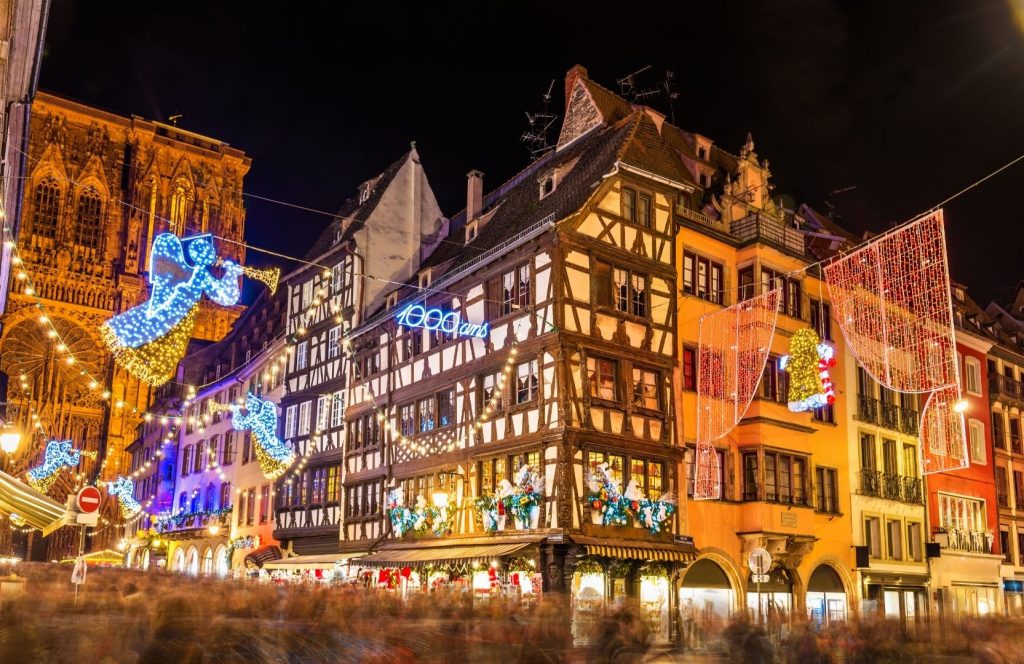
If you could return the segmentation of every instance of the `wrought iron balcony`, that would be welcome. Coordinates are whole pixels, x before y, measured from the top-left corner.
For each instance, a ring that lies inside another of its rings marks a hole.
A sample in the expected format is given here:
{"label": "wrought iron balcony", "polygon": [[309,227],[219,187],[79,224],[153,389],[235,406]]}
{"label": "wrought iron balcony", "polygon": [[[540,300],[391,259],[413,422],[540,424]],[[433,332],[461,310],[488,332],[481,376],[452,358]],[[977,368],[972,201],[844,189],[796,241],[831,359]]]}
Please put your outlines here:
{"label": "wrought iron balcony", "polygon": [[858,394],[857,399],[857,417],[861,422],[878,424],[878,400],[873,398]]}
{"label": "wrought iron balcony", "polygon": [[1001,374],[995,373],[989,373],[989,391],[992,396],[997,397],[1003,397],[1020,402],[1024,402],[1024,383],[1013,379]]}
{"label": "wrought iron balcony", "polygon": [[946,549],[976,553],[992,554],[993,535],[989,533],[956,528],[951,528],[944,532],[941,531],[935,535],[935,540]]}
{"label": "wrought iron balcony", "polygon": [[884,402],[879,402],[879,413],[880,417],[879,424],[884,427],[893,430],[900,430],[901,424],[898,405]]}
{"label": "wrought iron balcony", "polygon": [[788,226],[780,219],[761,213],[755,213],[731,223],[730,233],[741,241],[764,241],[783,249],[801,255],[805,253],[805,236],[797,230]]}
{"label": "wrought iron balcony", "polygon": [[919,478],[887,473],[872,469],[860,469],[860,494],[870,496],[910,503],[923,504],[923,491],[922,482]]}
{"label": "wrought iron balcony", "polygon": [[881,480],[882,472],[875,470],[862,468],[860,471],[861,478],[860,487],[860,491],[862,495],[881,497]]}
{"label": "wrought iron balcony", "polygon": [[924,504],[923,486],[922,479],[915,477],[901,476],[902,486],[902,500],[907,503]]}
{"label": "wrought iron balcony", "polygon": [[910,435],[918,436],[920,417],[919,413],[915,410],[900,408],[900,426],[899,428],[901,432]]}

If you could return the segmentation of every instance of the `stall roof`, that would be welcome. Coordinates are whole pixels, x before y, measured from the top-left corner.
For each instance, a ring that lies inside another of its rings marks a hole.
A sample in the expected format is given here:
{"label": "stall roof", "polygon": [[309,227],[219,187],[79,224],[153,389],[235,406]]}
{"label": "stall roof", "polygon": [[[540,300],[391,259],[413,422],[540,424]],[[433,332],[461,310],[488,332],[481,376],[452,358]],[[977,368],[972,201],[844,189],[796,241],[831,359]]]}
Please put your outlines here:
{"label": "stall roof", "polygon": [[378,567],[406,566],[413,567],[438,563],[456,563],[489,562],[495,558],[509,555],[532,545],[532,542],[515,542],[513,543],[468,545],[440,547],[397,548],[385,549],[361,559],[358,565]]}
{"label": "stall roof", "polygon": [[366,554],[354,553],[337,553],[333,554],[326,554],[299,556],[271,561],[263,563],[263,569],[314,569],[331,567],[336,563],[343,563],[350,559],[356,558]]}
{"label": "stall roof", "polygon": [[15,513],[22,517],[30,525],[41,530],[44,537],[48,535],[63,525],[66,512],[65,506],[53,500],[47,496],[6,473],[0,472],[0,512],[10,514]]}

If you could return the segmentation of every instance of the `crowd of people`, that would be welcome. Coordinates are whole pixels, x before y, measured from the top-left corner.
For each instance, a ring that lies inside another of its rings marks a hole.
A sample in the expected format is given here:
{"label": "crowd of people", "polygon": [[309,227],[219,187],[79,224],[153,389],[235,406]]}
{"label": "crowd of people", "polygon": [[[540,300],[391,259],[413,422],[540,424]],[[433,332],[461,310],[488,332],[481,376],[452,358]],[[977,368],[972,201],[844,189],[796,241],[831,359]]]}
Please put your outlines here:
{"label": "crowd of people", "polygon": [[[324,584],[279,584],[195,578],[175,574],[114,569],[93,569],[76,597],[66,565],[22,564],[15,570],[26,581],[14,587],[0,580],[0,664],[45,662],[55,664],[238,664],[340,662],[400,663],[409,662],[583,662],[692,661],[685,642],[676,648],[651,647],[649,630],[638,608],[627,603],[608,608],[587,646],[574,647],[568,621],[569,603],[560,594],[547,593],[540,602],[523,603],[505,595],[482,603],[467,593],[444,590],[401,597],[398,593]],[[797,625],[783,641],[742,618],[725,625],[712,648],[702,648],[699,661],[759,663],[892,662],[921,661],[938,653],[990,664],[1024,662],[1024,623],[1001,620],[966,621],[920,632],[911,639],[897,622],[863,621],[826,630]]]}

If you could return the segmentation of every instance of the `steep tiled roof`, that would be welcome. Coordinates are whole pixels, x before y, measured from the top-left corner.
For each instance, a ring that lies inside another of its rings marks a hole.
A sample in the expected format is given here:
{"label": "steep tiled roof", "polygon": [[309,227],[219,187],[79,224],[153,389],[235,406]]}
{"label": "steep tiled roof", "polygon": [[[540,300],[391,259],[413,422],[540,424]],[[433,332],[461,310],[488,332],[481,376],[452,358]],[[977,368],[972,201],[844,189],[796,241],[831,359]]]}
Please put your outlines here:
{"label": "steep tiled roof", "polygon": [[690,183],[694,182],[689,172],[682,163],[679,157],[662,136],[654,122],[645,112],[639,112],[639,120],[635,122],[632,134],[629,140],[625,142],[620,153],[620,161],[671,180]]}
{"label": "steep tiled roof", "polygon": [[633,111],[633,107],[626,100],[588,78],[583,78],[583,82],[606,123],[613,124],[626,117]]}
{"label": "steep tiled roof", "polygon": [[414,153],[414,148],[394,162],[375,178],[363,184],[372,188],[369,197],[360,204],[360,192],[345,201],[332,221],[312,246],[306,257],[311,260],[327,251],[336,243],[335,239],[343,228],[343,234],[338,242],[349,238],[360,229],[379,203],[384,193],[402,167]]}

